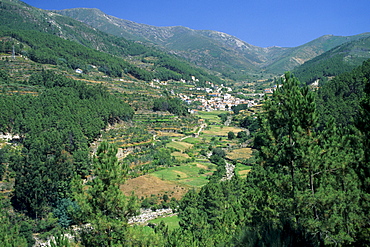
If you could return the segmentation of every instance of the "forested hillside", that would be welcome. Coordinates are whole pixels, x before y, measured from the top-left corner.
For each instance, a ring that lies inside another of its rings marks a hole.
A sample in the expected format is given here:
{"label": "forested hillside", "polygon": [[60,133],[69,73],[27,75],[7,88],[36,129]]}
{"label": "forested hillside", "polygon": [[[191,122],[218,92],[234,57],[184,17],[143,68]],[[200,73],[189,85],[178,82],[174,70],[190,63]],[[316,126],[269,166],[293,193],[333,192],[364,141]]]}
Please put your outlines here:
{"label": "forested hillside", "polygon": [[[353,117],[357,122],[356,126],[352,123],[346,126],[339,120],[335,111],[325,112],[327,121],[318,128],[323,113],[315,107],[315,94],[306,87],[300,87],[297,79],[287,74],[281,81],[282,85],[264,103],[264,112],[258,115],[259,127],[254,144],[258,151],[256,164],[252,168],[246,179],[236,178],[229,181],[221,182],[217,179],[211,181],[198,192],[189,191],[180,204],[180,229],[170,234],[169,245],[180,246],[213,246],[217,245],[236,246],[328,246],[334,245],[355,246],[369,246],[369,199],[368,127],[369,99],[368,90],[364,99],[354,97],[358,107],[356,111],[344,116]],[[370,67],[367,61],[362,67],[353,71],[351,75],[369,86],[369,76],[366,72]],[[336,83],[340,83],[345,88],[353,85],[348,75],[336,78]],[[329,108],[328,101],[319,102]],[[344,95],[339,93],[331,98],[334,102],[334,97]],[[361,86],[357,91],[364,91]]]}
{"label": "forested hillside", "polygon": [[341,74],[330,81],[323,84],[318,93],[317,106],[319,117],[319,121],[322,126],[332,118],[338,125],[345,126],[350,126],[354,124],[358,121],[358,115],[361,110],[361,101],[365,95],[364,90],[370,78],[370,61],[368,60],[363,63],[363,65],[355,69],[351,72]]}
{"label": "forested hillside", "polygon": [[[92,86],[60,76],[51,72],[44,71],[33,75],[24,84],[37,94],[22,94],[7,90],[7,84],[3,84],[0,96],[0,132],[9,133],[20,136],[21,149],[15,149],[8,147],[2,148],[1,164],[3,173],[7,172],[7,177],[13,177],[15,181],[12,203],[13,207],[37,222],[41,220],[43,226],[39,225],[38,231],[44,231],[50,228],[55,222],[50,217],[50,213],[68,198],[71,191],[71,181],[75,174],[82,177],[89,175],[91,169],[90,164],[89,145],[100,133],[103,128],[118,121],[132,119],[133,112],[131,108],[121,100],[113,96],[102,86]],[[28,220],[18,226],[28,228]],[[23,220],[19,214],[15,220]],[[27,241],[32,243],[32,238]],[[47,219],[51,220],[48,224]]]}
{"label": "forested hillside", "polygon": [[[0,22],[3,30],[9,30],[9,32],[2,33],[2,36],[8,36],[19,37],[19,41],[27,43],[34,50],[29,54],[30,58],[42,63],[61,64],[66,60],[66,65],[74,68],[78,66],[86,66],[93,61],[105,72],[112,76],[122,76],[122,74],[129,74],[141,80],[149,80],[153,79],[166,80],[190,80],[193,75],[202,83],[206,81],[212,81],[216,83],[221,83],[219,78],[176,57],[160,51],[152,46],[146,46],[142,43],[138,43],[106,34],[73,19],[50,12],[32,7],[20,1],[13,1],[7,0],[2,2],[0,9]],[[65,49],[70,49],[71,55],[67,50]],[[112,55],[103,54],[102,52],[107,53]],[[104,63],[106,67],[102,65]]]}
{"label": "forested hillside", "polygon": [[293,70],[293,72],[301,81],[305,83],[310,84],[318,80],[321,82],[325,82],[327,79],[345,72],[348,72],[358,66],[364,61],[370,58],[370,37],[365,37],[358,40],[345,43],[334,48],[306,62],[302,65]]}
{"label": "forested hillside", "polygon": [[189,61],[205,68],[220,72],[226,77],[237,81],[239,80],[254,79],[261,76],[260,72],[263,71],[263,76],[268,78],[270,74],[276,75],[280,75],[325,52],[343,43],[359,39],[363,37],[369,37],[368,33],[345,37],[343,36],[325,35],[307,43],[297,47],[268,47],[264,48],[249,44],[247,40],[241,40],[231,35],[220,32],[208,30],[195,30],[185,27],[178,26],[174,27],[157,27],[133,22],[108,15],[97,9],[78,8],[55,11],[55,12],[79,20],[104,32],[132,40],[151,42],[162,47],[164,49],[183,57]]}

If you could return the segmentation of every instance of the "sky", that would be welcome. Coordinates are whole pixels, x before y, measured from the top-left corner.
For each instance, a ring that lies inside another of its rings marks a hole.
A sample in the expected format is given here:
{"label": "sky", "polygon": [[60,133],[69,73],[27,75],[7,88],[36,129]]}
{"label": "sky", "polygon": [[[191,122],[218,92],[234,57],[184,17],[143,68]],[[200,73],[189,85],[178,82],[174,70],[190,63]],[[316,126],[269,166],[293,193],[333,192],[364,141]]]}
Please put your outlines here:
{"label": "sky", "polygon": [[223,32],[234,36],[252,45],[263,47],[275,46],[292,47],[302,45],[321,36],[330,34],[344,36],[354,35],[370,31],[370,0],[244,0],[112,0],[22,0],[28,4],[35,7],[48,10],[57,10],[82,7],[87,8],[97,8],[109,15],[139,23],[157,26],[183,26],[198,30],[211,30]]}

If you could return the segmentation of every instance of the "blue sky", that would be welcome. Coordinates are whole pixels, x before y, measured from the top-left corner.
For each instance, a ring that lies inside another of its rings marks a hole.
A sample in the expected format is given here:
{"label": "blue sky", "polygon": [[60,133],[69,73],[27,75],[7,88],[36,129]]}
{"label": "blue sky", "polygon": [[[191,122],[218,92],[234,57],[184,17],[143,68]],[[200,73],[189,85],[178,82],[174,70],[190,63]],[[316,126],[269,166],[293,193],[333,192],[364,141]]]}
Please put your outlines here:
{"label": "blue sky", "polygon": [[224,32],[237,37],[253,45],[264,47],[273,46],[292,47],[301,45],[326,34],[346,36],[370,32],[370,0],[241,0],[119,0],[23,0],[29,5],[43,9],[60,9],[84,7],[89,8],[97,8],[110,15],[140,23],[158,26],[183,26],[199,30],[212,30]]}

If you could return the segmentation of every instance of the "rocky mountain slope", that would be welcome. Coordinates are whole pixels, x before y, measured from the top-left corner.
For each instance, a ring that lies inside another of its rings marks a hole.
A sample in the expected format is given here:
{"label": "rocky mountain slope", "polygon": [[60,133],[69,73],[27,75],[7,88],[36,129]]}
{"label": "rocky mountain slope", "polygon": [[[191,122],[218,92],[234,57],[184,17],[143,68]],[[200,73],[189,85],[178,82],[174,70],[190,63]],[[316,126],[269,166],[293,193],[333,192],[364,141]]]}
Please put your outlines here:
{"label": "rocky mountain slope", "polygon": [[[0,31],[8,32],[2,35],[13,36],[12,31],[17,30],[24,30],[35,33],[27,35],[36,36],[40,32],[40,44],[36,46],[37,41],[32,42],[34,50],[42,50],[41,43],[52,50],[38,52],[44,52],[46,56],[58,56],[62,59],[67,59],[53,51],[52,46],[59,42],[49,36],[51,42],[45,42],[45,35],[41,35],[42,33],[52,35],[67,40],[76,42],[86,47],[109,54],[124,60],[131,65],[120,72],[127,73],[136,78],[144,80],[150,80],[155,78],[160,80],[181,79],[190,80],[194,75],[200,82],[209,81],[220,82],[219,78],[200,68],[197,68],[183,59],[159,50],[151,45],[147,45],[142,42],[132,41],[103,32],[95,28],[69,17],[53,12],[36,8],[18,0],[2,0],[0,6]],[[106,66],[102,66],[101,70],[108,72],[113,69],[118,72],[119,68],[111,64]],[[76,59],[70,58],[68,64],[72,64],[79,65],[71,60],[80,60],[87,54],[80,54]]]}
{"label": "rocky mountain slope", "polygon": [[151,42],[173,53],[177,54],[198,65],[210,69],[223,73],[225,76],[240,79],[249,74],[258,73],[262,70],[268,73],[279,74],[292,69],[317,56],[341,44],[364,37],[369,36],[369,33],[346,37],[340,36],[326,35],[300,46],[291,48],[283,47],[270,47],[264,48],[252,45],[233,36],[221,32],[206,30],[193,30],[189,28],[179,26],[169,27],[159,27],[143,24],[136,23],[128,20],[121,19],[108,15],[97,9],[80,8],[57,11],[57,13],[68,16],[81,21],[102,31],[129,39],[141,41]]}
{"label": "rocky mountain slope", "polygon": [[[223,77],[235,81],[244,81],[250,79],[256,80],[261,77],[269,77],[279,75],[286,71],[291,70],[335,47],[342,44],[370,36],[370,33],[366,33],[347,37],[341,36],[325,35],[298,47],[269,47],[265,48],[252,45],[231,35],[220,32],[208,30],[195,30],[181,26],[167,27],[157,27],[121,19],[108,15],[97,9],[89,9],[83,8],[58,11],[48,11],[35,8],[18,0],[3,0],[0,9],[0,22],[3,29],[13,29],[34,30],[51,34],[77,42],[91,48],[125,58],[130,62],[134,62],[142,68],[154,70],[153,64],[147,64],[145,54],[154,54],[158,57],[158,51],[161,50],[178,58],[185,59],[195,65],[217,73]],[[163,68],[168,69],[169,63]],[[160,72],[167,73],[167,70]]]}

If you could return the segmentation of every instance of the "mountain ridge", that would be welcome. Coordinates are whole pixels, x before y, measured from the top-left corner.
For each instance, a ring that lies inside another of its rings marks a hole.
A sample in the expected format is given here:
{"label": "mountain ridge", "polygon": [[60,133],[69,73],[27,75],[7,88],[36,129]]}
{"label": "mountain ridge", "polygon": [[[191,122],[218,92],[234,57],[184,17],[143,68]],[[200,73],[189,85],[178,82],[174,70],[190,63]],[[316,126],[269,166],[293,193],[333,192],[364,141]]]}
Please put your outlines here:
{"label": "mountain ridge", "polygon": [[[266,47],[260,47],[252,45],[234,36],[222,32],[210,30],[195,30],[181,26],[158,27],[122,19],[107,14],[96,8],[79,8],[56,11],[51,11],[39,9],[17,0],[2,0],[0,21],[6,28],[11,28],[20,24],[24,25],[24,29],[30,29],[53,34],[66,39],[74,41],[94,49],[125,57],[131,61],[132,55],[127,53],[128,49],[132,51],[136,49],[132,44],[142,45],[154,48],[173,55],[198,67],[203,68],[228,80],[241,82],[246,81],[257,81],[261,79],[269,79],[282,74],[286,71],[290,71],[308,61],[341,44],[366,37],[370,37],[370,32],[351,36],[324,35],[303,45],[295,47],[280,47],[276,46]],[[142,64],[144,58],[135,57],[137,65],[146,67],[150,64]],[[123,43],[131,48],[121,48]],[[8,9],[12,9],[13,15],[9,13]],[[121,36],[124,40],[118,40]]]}
{"label": "mountain ridge", "polygon": [[[212,74],[187,62],[183,59],[138,42],[131,41],[101,31],[82,22],[57,13],[33,7],[20,1],[8,0],[2,0],[0,7],[0,23],[1,31],[10,31],[6,34],[12,36],[11,32],[19,30],[40,32],[78,43],[91,49],[110,54],[109,61],[114,56],[126,61],[121,61],[121,65],[115,67],[111,64],[104,67],[100,62],[101,70],[108,72],[111,70],[118,72],[113,74],[131,73],[131,75],[139,79],[148,80],[156,78],[160,80],[183,79],[188,80],[195,76],[200,82],[211,81],[219,83],[220,79]],[[55,64],[60,55],[51,48],[53,47],[48,47],[48,51],[42,51],[42,47],[36,44],[33,38],[32,45],[32,50],[49,57]],[[74,67],[78,65],[75,60],[81,61],[81,57],[86,54],[81,54],[77,57],[73,58],[64,52],[61,60],[69,56],[68,64]],[[46,38],[50,38],[54,45],[61,41],[45,36]],[[118,71],[121,66],[128,67],[119,73]],[[147,57],[152,57],[151,61],[144,59]],[[45,40],[40,40],[40,43],[45,44]],[[99,63],[97,58],[95,63]],[[112,65],[112,68],[107,68]]]}
{"label": "mountain ridge", "polygon": [[317,56],[345,42],[358,39],[364,36],[369,36],[370,32],[351,36],[344,36],[324,35],[303,45],[295,47],[281,47],[277,46],[265,47],[259,47],[248,43],[234,36],[222,32],[210,30],[196,30],[181,26],[176,26],[158,27],[146,24],[142,24],[112,16],[105,13],[98,9],[79,8],[54,11],[57,13],[71,17],[94,27],[104,32],[130,39],[154,43],[171,53],[179,55],[191,62],[199,66],[218,71],[226,76],[231,76],[231,74],[242,74],[238,77],[245,77],[247,73],[257,74],[262,70],[268,73],[279,74],[292,69]]}

